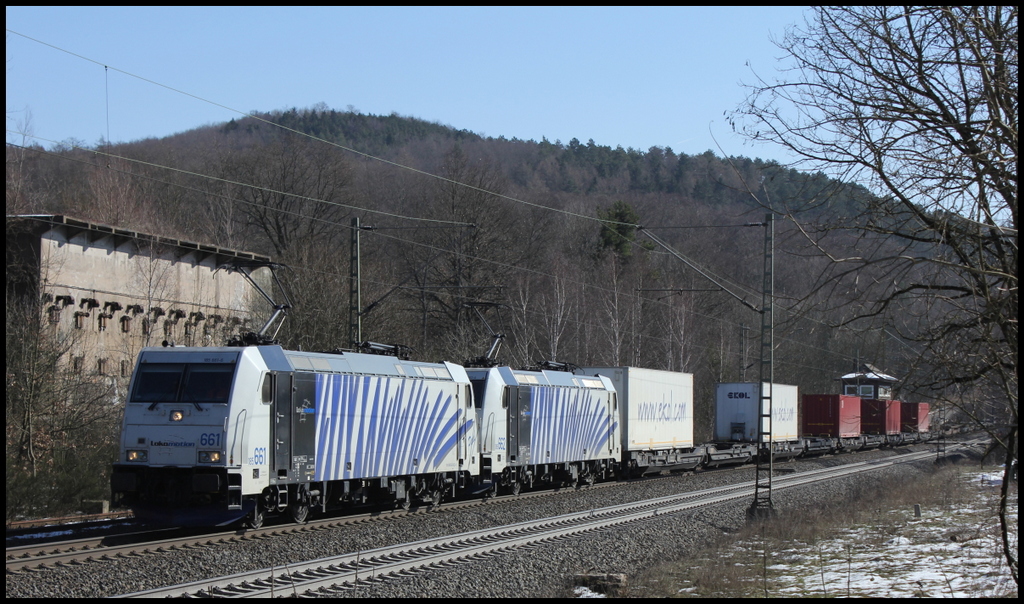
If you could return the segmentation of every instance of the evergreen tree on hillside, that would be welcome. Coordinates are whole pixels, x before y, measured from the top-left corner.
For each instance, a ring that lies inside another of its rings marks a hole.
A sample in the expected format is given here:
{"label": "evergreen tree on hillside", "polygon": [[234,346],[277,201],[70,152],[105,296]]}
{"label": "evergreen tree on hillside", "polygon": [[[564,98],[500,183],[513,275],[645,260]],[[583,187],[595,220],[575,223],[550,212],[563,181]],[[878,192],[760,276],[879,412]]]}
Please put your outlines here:
{"label": "evergreen tree on hillside", "polygon": [[632,246],[636,236],[636,226],[640,221],[640,216],[630,204],[617,200],[609,209],[597,209],[598,216],[602,221],[599,239],[598,255],[609,251],[623,260],[632,257]]}

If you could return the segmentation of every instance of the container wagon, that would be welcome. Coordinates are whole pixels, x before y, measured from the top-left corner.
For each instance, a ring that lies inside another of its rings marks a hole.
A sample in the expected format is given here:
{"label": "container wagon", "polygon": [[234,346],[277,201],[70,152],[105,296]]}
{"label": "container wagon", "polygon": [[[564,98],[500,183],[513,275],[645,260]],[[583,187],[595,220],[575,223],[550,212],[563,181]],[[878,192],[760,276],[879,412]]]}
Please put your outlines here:
{"label": "container wagon", "polygon": [[931,406],[927,403],[916,403],[902,402],[901,407],[901,432],[903,436],[904,442],[911,443],[916,442],[925,441],[930,439],[930,418],[929,411]]}
{"label": "container wagon", "polygon": [[[758,422],[760,415],[760,390],[756,382],[740,382],[736,383],[717,383],[716,388],[714,450],[709,452],[709,465],[718,465],[748,462],[756,455],[759,435]],[[763,383],[766,391],[771,397],[771,454],[777,458],[795,457],[804,451],[798,430],[798,408],[799,400],[798,387],[793,385]]]}
{"label": "container wagon", "polygon": [[881,444],[893,446],[902,444],[903,440],[901,434],[901,402],[896,400],[884,400],[863,398],[861,402],[861,429],[866,438],[883,437]]}
{"label": "container wagon", "polygon": [[861,435],[861,398],[856,396],[821,394],[805,394],[802,398],[802,430],[805,441],[805,451],[809,453],[834,452],[842,449],[855,450],[862,448],[863,442]]}
{"label": "container wagon", "polygon": [[694,397],[693,374],[622,366],[618,367],[581,367],[574,372],[579,375],[604,376],[610,380],[619,396],[620,415],[622,419],[621,442],[621,469],[626,475],[639,475],[667,470],[681,470],[694,469],[701,465],[706,455],[705,446],[695,446],[693,432],[693,403]]}

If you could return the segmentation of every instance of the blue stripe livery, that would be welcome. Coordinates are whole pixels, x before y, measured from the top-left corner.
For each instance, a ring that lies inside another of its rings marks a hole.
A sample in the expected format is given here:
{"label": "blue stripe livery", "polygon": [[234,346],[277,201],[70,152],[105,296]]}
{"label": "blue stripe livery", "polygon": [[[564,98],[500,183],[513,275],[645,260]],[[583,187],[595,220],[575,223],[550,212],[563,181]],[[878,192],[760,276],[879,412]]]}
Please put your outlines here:
{"label": "blue stripe livery", "polygon": [[314,481],[381,477],[458,470],[458,441],[465,450],[467,437],[473,425],[473,414],[466,414],[455,400],[455,384],[420,379],[334,374],[318,374],[316,380],[316,466]]}
{"label": "blue stripe livery", "polygon": [[531,424],[530,440],[534,463],[557,463],[608,457],[614,444],[613,439],[618,423],[609,405],[607,391],[539,386],[531,388],[531,406],[533,414]]}

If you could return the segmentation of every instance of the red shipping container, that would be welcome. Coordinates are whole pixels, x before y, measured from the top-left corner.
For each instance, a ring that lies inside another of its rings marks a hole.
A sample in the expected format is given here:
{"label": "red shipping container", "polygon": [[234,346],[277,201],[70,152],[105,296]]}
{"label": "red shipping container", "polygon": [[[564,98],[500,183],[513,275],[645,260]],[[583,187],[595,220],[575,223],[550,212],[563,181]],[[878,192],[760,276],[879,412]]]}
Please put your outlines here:
{"label": "red shipping container", "polygon": [[893,400],[861,399],[861,428],[864,434],[894,435],[901,433],[901,402]]}
{"label": "red shipping container", "polygon": [[861,397],[841,395],[802,395],[802,428],[804,436],[824,436],[845,438],[858,436],[861,432]]}
{"label": "red shipping container", "polygon": [[913,403],[903,402],[901,412],[901,428],[902,432],[912,433],[919,432],[930,432],[930,418],[929,411],[930,407],[928,403]]}

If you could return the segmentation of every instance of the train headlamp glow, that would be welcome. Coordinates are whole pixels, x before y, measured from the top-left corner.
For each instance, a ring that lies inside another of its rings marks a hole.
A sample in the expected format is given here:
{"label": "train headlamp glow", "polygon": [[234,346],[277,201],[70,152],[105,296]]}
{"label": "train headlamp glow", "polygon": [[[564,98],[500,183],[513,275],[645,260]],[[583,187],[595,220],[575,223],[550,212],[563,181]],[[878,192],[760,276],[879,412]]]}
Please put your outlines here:
{"label": "train headlamp glow", "polygon": [[199,463],[215,463],[220,462],[221,458],[221,453],[218,451],[198,451],[198,459]]}
{"label": "train headlamp glow", "polygon": [[144,450],[126,450],[126,460],[130,462],[143,462],[148,461],[148,451]]}
{"label": "train headlamp glow", "polygon": [[184,417],[184,412],[180,410],[172,410],[169,417],[170,421],[175,422],[181,421]]}

